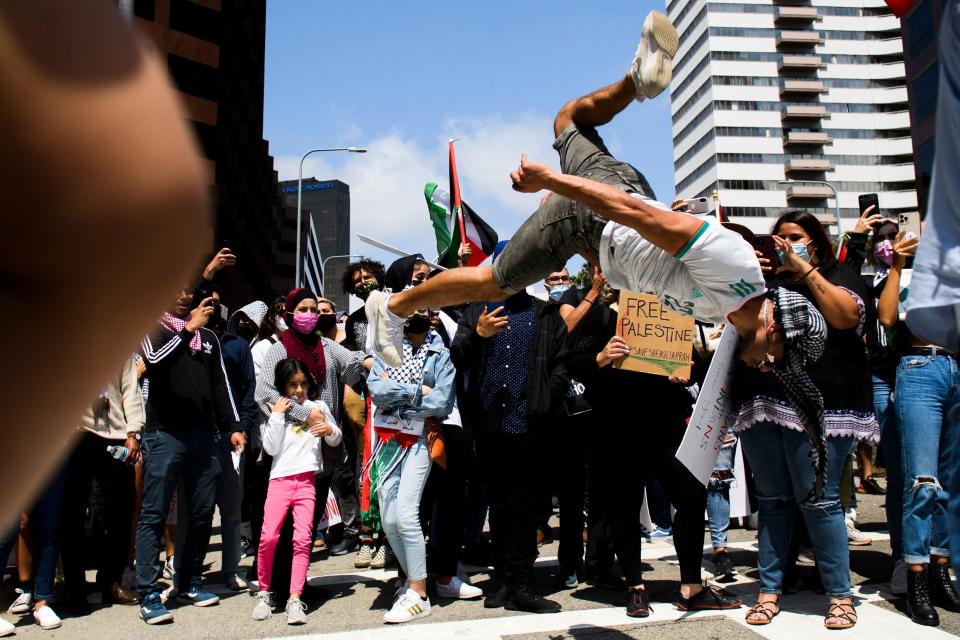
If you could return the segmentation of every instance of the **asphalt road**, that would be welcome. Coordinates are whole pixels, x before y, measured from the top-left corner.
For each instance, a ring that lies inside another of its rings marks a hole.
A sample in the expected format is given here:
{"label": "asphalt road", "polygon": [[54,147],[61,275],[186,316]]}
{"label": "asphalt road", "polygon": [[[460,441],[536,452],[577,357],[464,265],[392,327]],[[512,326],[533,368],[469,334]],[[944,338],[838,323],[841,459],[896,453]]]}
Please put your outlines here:
{"label": "asphalt road", "polygon": [[[401,626],[384,626],[382,616],[391,602],[393,571],[354,570],[352,555],[332,559],[316,553],[308,575],[310,584],[322,590],[323,598],[309,603],[308,623],[298,627],[286,626],[282,612],[264,623],[251,620],[253,600],[248,593],[229,593],[219,582],[219,536],[211,544],[207,585],[222,597],[221,605],[209,608],[173,607],[174,624],[150,627],[138,618],[136,606],[100,607],[98,595],[90,594],[94,612],[87,617],[64,618],[62,628],[44,632],[27,616],[18,621],[16,639],[143,639],[252,639],[299,636],[330,640],[455,638],[462,640],[509,638],[526,640],[660,638],[668,635],[672,640],[714,638],[784,638],[808,640],[819,637],[886,639],[948,638],[960,634],[960,614],[941,612],[942,623],[938,630],[914,625],[905,615],[904,599],[891,596],[887,591],[891,565],[882,509],[882,497],[860,497],[860,527],[876,538],[870,547],[851,547],[851,567],[859,598],[860,622],[853,631],[827,632],[822,625],[827,599],[813,590],[783,597],[783,612],[767,627],[747,627],[743,622],[745,608],[733,612],[684,614],[671,606],[680,574],[669,541],[644,545],[644,559],[650,564],[645,576],[654,601],[654,615],[640,623],[623,613],[623,594],[583,585],[572,591],[560,591],[554,586],[556,543],[542,546],[536,569],[536,587],[562,603],[562,613],[538,616],[484,608],[479,602],[433,600],[433,614],[424,620]],[[743,595],[749,605],[757,594],[755,531],[730,529],[731,554],[742,575],[730,589]],[[0,590],[0,606],[4,609],[14,597],[9,579]],[[489,578],[484,569],[471,570],[473,584],[483,587]],[[709,569],[709,550],[705,550],[705,570]],[[5,619],[16,620],[4,612]]]}

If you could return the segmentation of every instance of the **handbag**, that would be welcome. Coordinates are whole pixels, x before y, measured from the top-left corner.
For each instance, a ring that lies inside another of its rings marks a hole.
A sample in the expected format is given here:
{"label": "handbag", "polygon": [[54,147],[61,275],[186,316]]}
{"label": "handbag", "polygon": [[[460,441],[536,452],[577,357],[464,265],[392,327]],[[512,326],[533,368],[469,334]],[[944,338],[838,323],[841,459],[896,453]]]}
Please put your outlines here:
{"label": "handbag", "polygon": [[443,434],[441,421],[437,418],[431,417],[426,419],[427,437],[427,444],[430,456],[432,461],[443,469],[447,468],[445,448],[445,438]]}

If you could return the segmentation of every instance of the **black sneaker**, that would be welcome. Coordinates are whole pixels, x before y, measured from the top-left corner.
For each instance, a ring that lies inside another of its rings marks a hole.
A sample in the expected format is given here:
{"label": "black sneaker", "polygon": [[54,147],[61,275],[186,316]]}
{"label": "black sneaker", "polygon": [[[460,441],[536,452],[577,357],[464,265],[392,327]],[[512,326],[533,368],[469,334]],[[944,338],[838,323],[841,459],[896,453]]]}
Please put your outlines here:
{"label": "black sneaker", "polygon": [[484,608],[499,608],[503,607],[507,598],[508,591],[505,583],[498,580],[493,580],[485,593],[484,604]]}
{"label": "black sneaker", "polygon": [[719,582],[733,582],[737,573],[731,559],[726,551],[715,552],[712,558],[711,562],[714,568],[714,578]]}
{"label": "black sneaker", "polygon": [[359,538],[357,534],[353,533],[345,532],[341,540],[330,549],[329,554],[332,556],[340,556],[349,554],[356,550],[359,545]]}
{"label": "black sneaker", "polygon": [[631,617],[636,617],[643,618],[648,617],[653,609],[650,603],[648,595],[645,589],[638,589],[632,588],[627,590],[626,607],[626,614]]}
{"label": "black sneaker", "polygon": [[513,611],[521,611],[540,614],[545,613],[558,613],[561,609],[561,605],[554,601],[539,596],[532,592],[528,587],[524,586],[515,588],[506,599],[504,603],[504,608]]}
{"label": "black sneaker", "polygon": [[743,599],[718,587],[707,585],[695,595],[689,598],[681,598],[676,605],[678,609],[685,611],[712,610],[723,610],[740,608]]}

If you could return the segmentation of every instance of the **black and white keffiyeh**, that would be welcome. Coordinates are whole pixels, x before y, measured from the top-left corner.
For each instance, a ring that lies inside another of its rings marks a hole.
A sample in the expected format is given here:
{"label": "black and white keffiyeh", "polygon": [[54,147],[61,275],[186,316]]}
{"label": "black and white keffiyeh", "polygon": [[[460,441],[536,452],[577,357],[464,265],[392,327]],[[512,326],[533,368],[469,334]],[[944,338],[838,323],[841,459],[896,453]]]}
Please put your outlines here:
{"label": "black and white keffiyeh", "polygon": [[774,367],[773,373],[801,419],[811,447],[811,457],[815,472],[813,489],[807,501],[817,500],[822,497],[825,491],[827,476],[827,455],[823,397],[806,370],[809,364],[820,359],[824,352],[827,333],[827,325],[822,315],[811,302],[801,295],[783,288],[776,288],[766,294],[772,299],[776,321],[780,328],[784,343],[784,359]]}
{"label": "black and white keffiyeh", "polygon": [[397,383],[404,384],[420,384],[423,377],[423,371],[427,354],[426,340],[416,352],[413,351],[413,347],[409,338],[403,337],[403,363],[398,367],[393,368],[387,367],[385,370],[390,380]]}

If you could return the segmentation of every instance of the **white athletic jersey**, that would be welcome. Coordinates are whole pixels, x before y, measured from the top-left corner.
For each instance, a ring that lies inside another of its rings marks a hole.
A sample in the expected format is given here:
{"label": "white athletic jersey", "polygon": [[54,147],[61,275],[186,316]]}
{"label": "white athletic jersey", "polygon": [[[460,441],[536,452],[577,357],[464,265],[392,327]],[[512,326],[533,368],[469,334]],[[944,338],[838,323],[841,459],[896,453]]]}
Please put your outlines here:
{"label": "white athletic jersey", "polygon": [[[722,227],[719,223],[704,220],[704,224],[675,257],[644,239],[636,230],[612,221],[605,224],[600,243],[600,260],[603,273],[612,287],[657,295],[667,307],[684,315],[691,315],[704,322],[726,323],[726,316],[741,307],[746,301],[763,293],[765,285],[758,259],[752,246],[738,234]],[[653,206],[670,211],[663,203],[635,194],[631,194]],[[683,213],[672,213],[676,215],[690,215]]]}

